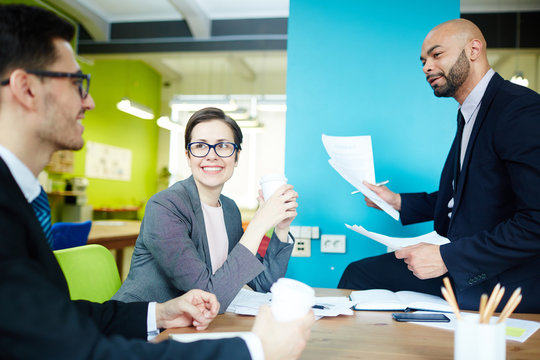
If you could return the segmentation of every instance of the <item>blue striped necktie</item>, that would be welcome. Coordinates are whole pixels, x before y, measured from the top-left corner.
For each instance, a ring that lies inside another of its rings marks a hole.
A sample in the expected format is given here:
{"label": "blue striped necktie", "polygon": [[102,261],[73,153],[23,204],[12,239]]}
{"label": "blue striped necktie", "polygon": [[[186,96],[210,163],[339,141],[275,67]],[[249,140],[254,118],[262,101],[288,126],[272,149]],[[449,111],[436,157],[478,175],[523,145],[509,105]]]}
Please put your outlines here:
{"label": "blue striped necktie", "polygon": [[41,191],[37,198],[34,199],[31,203],[37,218],[41,226],[46,237],[50,247],[52,248],[51,218],[51,213],[50,206],[48,200],[47,195],[41,186]]}

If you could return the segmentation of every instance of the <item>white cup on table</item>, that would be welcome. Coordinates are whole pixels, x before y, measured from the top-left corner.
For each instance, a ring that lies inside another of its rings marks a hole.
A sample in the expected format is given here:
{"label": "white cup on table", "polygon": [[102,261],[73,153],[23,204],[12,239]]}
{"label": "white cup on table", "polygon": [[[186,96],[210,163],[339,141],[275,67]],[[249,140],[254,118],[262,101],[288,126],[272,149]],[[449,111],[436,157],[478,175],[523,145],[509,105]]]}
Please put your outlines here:
{"label": "white cup on table", "polygon": [[454,360],[502,360],[506,359],[506,322],[496,323],[497,319],[492,319],[492,322],[488,324],[484,323],[479,323],[478,317],[474,316],[469,316],[457,321],[454,338]]}
{"label": "white cup on table", "polygon": [[269,174],[261,177],[260,181],[260,185],[263,193],[263,197],[266,202],[279,187],[287,183],[288,179],[282,174],[276,174]]}
{"label": "white cup on table", "polygon": [[272,313],[275,319],[279,321],[291,321],[305,315],[312,307],[315,303],[315,292],[311,287],[299,281],[286,278],[281,278],[271,286],[271,291],[272,295],[271,306]]}

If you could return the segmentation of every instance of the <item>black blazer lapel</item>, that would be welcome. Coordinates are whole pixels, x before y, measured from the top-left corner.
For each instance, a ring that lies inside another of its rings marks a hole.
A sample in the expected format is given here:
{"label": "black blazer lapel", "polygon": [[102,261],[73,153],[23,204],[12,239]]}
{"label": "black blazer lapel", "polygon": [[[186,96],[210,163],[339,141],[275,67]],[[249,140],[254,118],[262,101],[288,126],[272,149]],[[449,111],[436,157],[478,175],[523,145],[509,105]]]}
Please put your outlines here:
{"label": "black blazer lapel", "polygon": [[[4,241],[9,240],[24,241],[25,243],[16,244],[18,248],[24,248],[30,258],[38,264],[49,279],[62,291],[69,296],[69,292],[66,280],[56,259],[48,244],[47,240],[31,206],[27,201],[25,197],[2,158],[0,156],[0,205],[10,209],[15,215],[25,223],[27,234],[24,239],[20,237],[9,239],[0,239],[1,246],[5,246]],[[5,232],[9,235],[9,229]]]}
{"label": "black blazer lapel", "polygon": [[[461,198],[468,174],[471,155],[480,130],[486,118],[495,96],[500,86],[505,81],[499,74],[495,73],[489,83],[481,102],[481,106],[477,115],[474,126],[471,133],[464,158],[458,183],[454,199],[454,204],[452,214],[452,218],[456,211],[458,210]],[[452,225],[452,219],[449,224]]]}

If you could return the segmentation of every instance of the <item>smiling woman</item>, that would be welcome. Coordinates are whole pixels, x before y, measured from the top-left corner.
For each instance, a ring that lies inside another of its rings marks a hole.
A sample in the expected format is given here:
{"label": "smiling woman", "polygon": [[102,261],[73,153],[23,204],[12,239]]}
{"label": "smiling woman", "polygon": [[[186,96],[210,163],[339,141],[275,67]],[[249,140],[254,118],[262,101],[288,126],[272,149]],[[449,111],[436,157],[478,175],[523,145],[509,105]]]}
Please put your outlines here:
{"label": "smiling woman", "polygon": [[[282,185],[275,194],[265,201],[259,196],[260,207],[244,233],[239,210],[234,201],[221,194],[224,185],[232,176],[240,158],[242,133],[235,121],[216,108],[205,108],[193,114],[186,125],[185,138],[185,153],[192,176],[153,196],[148,202],[139,237],[136,243],[129,274],[121,288],[113,298],[122,301],[158,301],[172,298],[194,288],[204,289],[215,294],[221,304],[220,313],[224,311],[241,288],[247,284],[257,291],[266,292],[277,279],[284,276],[293,247],[288,232],[290,224],[296,216],[297,194],[291,185]],[[276,227],[263,259],[256,251],[264,235],[271,227]]]}

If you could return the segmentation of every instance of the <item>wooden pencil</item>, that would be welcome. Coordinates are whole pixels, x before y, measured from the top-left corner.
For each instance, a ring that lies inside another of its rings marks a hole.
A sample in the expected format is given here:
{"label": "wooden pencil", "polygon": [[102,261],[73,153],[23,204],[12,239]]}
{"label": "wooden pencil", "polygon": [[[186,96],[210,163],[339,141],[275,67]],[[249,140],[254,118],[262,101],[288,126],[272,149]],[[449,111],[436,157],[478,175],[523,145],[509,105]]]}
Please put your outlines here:
{"label": "wooden pencil", "polygon": [[453,290],[452,286],[448,277],[444,277],[443,280],[444,285],[448,292],[448,293],[452,299],[453,298],[457,306],[457,301],[454,293]]}
{"label": "wooden pencil", "polygon": [[519,286],[512,294],[502,311],[497,322],[498,323],[502,322],[502,321],[506,320],[509,316],[515,309],[521,300],[517,301],[517,298],[520,297],[521,288]]}
{"label": "wooden pencil", "polygon": [[445,299],[449,304],[453,311],[456,317],[456,319],[461,320],[461,317],[458,305],[456,300],[455,297],[451,297],[450,295],[445,287],[441,287],[441,291]]}
{"label": "wooden pencil", "polygon": [[480,301],[479,310],[479,314],[483,314],[484,313],[488,298],[488,295],[486,294],[482,294]]}
{"label": "wooden pencil", "polygon": [[519,304],[521,302],[522,296],[521,294],[515,299],[514,300],[506,314],[503,316],[501,316],[497,322],[498,323],[505,321],[512,313]]}
{"label": "wooden pencil", "polygon": [[505,287],[501,287],[495,295],[495,299],[494,300],[488,308],[486,305],[485,315],[484,319],[485,323],[489,324],[492,316],[494,312],[499,304],[503,296],[505,291]]}
{"label": "wooden pencil", "polygon": [[500,288],[500,284],[498,282],[492,291],[492,292],[489,298],[483,313],[481,314],[480,315],[480,323],[486,323],[487,320],[486,317],[488,310],[489,309],[490,309],[492,305],[495,301],[495,299],[498,293]]}

